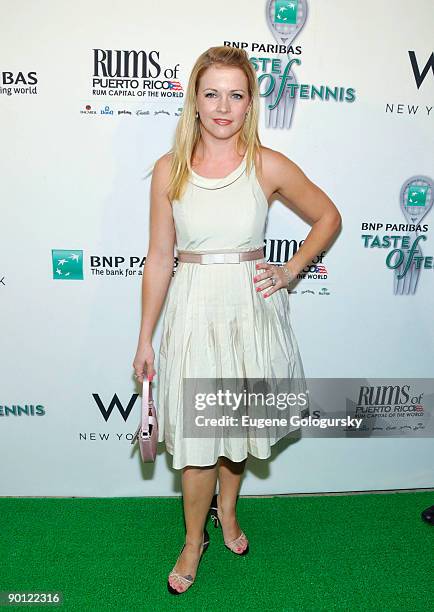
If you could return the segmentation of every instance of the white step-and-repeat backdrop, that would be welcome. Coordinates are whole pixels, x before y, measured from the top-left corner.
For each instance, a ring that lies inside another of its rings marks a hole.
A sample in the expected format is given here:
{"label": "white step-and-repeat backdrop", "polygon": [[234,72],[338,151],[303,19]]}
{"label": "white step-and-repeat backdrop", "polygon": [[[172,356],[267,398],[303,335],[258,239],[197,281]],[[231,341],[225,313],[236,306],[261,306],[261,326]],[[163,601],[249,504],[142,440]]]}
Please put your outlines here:
{"label": "white step-and-repeat backdrop", "polygon": [[[192,0],[172,4],[132,0],[119,4],[30,0],[10,5],[3,12],[0,42],[1,216],[0,300],[2,329],[0,411],[2,461],[0,495],[125,496],[180,495],[180,478],[162,444],[155,465],[145,467],[129,442],[139,420],[140,398],[132,367],[139,332],[141,276],[148,245],[150,165],[169,148],[182,107],[189,73],[197,56],[212,45],[243,46],[257,71],[262,97],[260,136],[264,145],[283,152],[332,198],[343,216],[340,237],[309,266],[291,296],[291,314],[307,377],[361,379],[373,391],[379,378],[395,383],[404,395],[386,407],[379,402],[359,406],[360,414],[375,416],[358,435],[331,437],[319,433],[279,447],[268,461],[249,459],[242,494],[363,490],[433,486],[432,437],[429,433],[429,379],[433,377],[434,246],[432,205],[434,170],[434,63],[432,29],[434,14],[433,0],[420,0],[410,6],[403,0],[313,0],[221,2],[209,7]],[[265,247],[269,260],[282,263],[295,252],[311,227],[277,199],[270,210]],[[275,109],[266,113],[267,92],[286,92]],[[162,318],[154,334],[154,349],[158,355]]]}

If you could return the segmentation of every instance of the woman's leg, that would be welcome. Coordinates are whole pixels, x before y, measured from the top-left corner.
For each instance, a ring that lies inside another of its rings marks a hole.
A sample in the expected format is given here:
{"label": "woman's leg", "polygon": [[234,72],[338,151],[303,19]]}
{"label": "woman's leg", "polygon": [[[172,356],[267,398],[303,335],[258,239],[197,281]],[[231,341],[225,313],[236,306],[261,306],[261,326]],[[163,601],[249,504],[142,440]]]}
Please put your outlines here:
{"label": "woman's leg", "polygon": [[[218,505],[220,518],[226,541],[229,542],[235,539],[240,535],[241,531],[236,518],[236,504],[241,482],[245,467],[246,461],[238,462],[234,462],[225,457],[221,456],[219,460],[218,472],[219,486]],[[244,548],[241,545],[240,551]]]}
{"label": "woman's leg", "polygon": [[[202,550],[203,535],[204,527],[216,485],[217,475],[217,463],[212,466],[200,467],[188,466],[183,469],[182,476],[182,482],[184,513],[186,528],[185,546],[176,563],[175,571],[183,575],[191,574],[194,580]],[[170,584],[179,591],[185,591],[185,585],[175,577],[170,577]]]}

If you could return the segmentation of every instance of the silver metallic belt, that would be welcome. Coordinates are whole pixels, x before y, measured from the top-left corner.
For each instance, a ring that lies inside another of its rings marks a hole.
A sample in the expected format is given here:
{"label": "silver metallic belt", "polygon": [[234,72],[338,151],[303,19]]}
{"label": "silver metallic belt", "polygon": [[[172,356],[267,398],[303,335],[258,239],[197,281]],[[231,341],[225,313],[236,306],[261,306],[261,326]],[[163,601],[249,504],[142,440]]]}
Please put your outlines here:
{"label": "silver metallic belt", "polygon": [[182,262],[206,264],[223,263],[239,263],[243,261],[249,261],[264,258],[264,248],[261,247],[253,251],[239,251],[217,252],[210,252],[200,253],[193,251],[178,251],[178,260]]}

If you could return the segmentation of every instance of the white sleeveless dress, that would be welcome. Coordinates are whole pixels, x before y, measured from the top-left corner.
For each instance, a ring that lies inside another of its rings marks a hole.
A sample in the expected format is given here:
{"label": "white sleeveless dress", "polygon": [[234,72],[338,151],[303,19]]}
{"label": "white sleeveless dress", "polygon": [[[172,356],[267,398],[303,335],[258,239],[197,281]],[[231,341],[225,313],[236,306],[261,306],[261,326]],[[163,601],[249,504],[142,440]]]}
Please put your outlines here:
{"label": "white sleeveless dress", "polygon": [[[173,469],[180,469],[186,466],[212,466],[222,455],[238,463],[250,454],[263,460],[271,455],[270,447],[279,440],[271,435],[252,436],[242,439],[230,437],[220,439],[183,437],[184,411],[189,411],[193,419],[193,408],[183,403],[183,377],[192,378],[305,378],[297,342],[290,323],[290,296],[284,288],[265,298],[255,290],[256,263],[267,261],[263,259],[234,263],[203,264],[179,262],[170,284],[163,312],[163,328],[156,369],[156,404],[159,426],[159,442],[165,441],[166,450],[173,456]],[[173,201],[173,214],[176,232],[177,249],[201,252],[241,250],[250,251],[263,247],[269,206],[253,169],[248,177],[245,155],[240,165],[224,178],[207,178],[193,172],[182,200]],[[299,428],[293,425],[288,432]]]}

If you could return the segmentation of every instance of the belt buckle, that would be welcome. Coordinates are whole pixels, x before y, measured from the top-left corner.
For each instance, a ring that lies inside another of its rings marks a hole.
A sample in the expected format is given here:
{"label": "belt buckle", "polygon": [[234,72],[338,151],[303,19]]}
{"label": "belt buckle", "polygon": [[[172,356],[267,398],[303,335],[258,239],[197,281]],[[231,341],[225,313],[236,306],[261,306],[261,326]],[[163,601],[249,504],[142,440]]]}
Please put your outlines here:
{"label": "belt buckle", "polygon": [[236,253],[225,253],[224,256],[224,263],[240,263],[240,254],[235,252]]}
{"label": "belt buckle", "polygon": [[239,263],[240,259],[238,253],[209,253],[207,254],[203,254],[201,263],[206,264],[210,264],[214,263],[218,264],[229,263]]}

